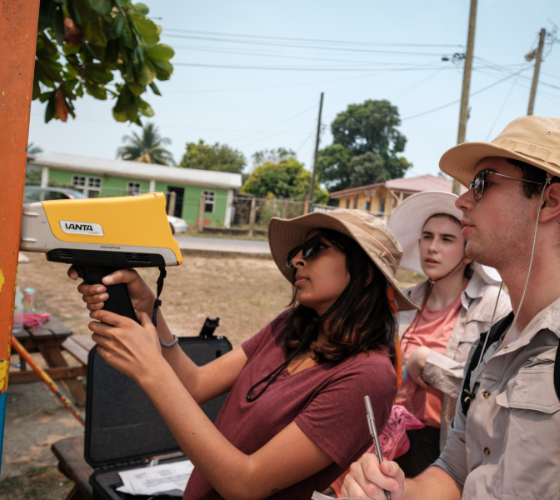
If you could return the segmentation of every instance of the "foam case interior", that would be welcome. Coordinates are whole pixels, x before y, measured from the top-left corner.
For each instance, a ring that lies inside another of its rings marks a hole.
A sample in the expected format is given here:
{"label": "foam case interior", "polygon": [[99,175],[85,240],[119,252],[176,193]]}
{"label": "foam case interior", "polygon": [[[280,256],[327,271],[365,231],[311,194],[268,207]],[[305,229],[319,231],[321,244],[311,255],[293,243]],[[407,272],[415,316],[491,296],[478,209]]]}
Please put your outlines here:
{"label": "foam case interior", "polygon": [[[91,349],[88,362],[85,443],[84,458],[94,468],[128,463],[145,458],[180,451],[179,445],[152,403],[136,382],[107,364],[97,352],[97,349]],[[231,343],[224,337],[184,337],[179,339],[179,345],[198,366],[204,365],[231,350]],[[223,395],[200,406],[211,420],[215,421],[227,395]]]}

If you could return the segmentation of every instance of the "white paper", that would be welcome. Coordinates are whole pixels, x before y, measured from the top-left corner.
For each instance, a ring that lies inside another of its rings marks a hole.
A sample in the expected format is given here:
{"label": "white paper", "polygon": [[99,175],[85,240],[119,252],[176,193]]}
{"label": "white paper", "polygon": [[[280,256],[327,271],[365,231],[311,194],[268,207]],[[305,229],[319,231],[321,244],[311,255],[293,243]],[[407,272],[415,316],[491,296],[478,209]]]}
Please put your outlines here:
{"label": "white paper", "polygon": [[182,497],[187,483],[194,468],[189,459],[177,462],[167,463],[155,466],[123,471],[118,473],[124,485],[116,489],[118,491],[134,495],[148,495],[167,494],[173,496]]}
{"label": "white paper", "polygon": [[[325,495],[316,491],[314,491],[313,495],[310,500],[336,500],[336,497],[330,497],[332,496]],[[340,498],[337,500],[351,500],[353,499],[347,498]]]}

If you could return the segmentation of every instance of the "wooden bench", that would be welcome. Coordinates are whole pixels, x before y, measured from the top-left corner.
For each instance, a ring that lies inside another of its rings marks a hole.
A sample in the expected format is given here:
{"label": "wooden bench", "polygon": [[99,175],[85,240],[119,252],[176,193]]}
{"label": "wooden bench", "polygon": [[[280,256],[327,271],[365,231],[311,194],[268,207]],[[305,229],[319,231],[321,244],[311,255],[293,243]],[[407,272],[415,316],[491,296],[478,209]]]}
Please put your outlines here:
{"label": "wooden bench", "polygon": [[58,470],[64,475],[75,483],[72,489],[65,500],[91,500],[93,495],[93,491],[92,487],[89,483],[89,477],[94,471],[84,460],[84,435],[62,439],[51,446],[51,450],[58,460]]}
{"label": "wooden bench", "polygon": [[[86,396],[83,388],[77,377],[85,376],[87,372],[87,363],[88,353],[95,344],[92,340],[87,337],[79,335],[73,336],[72,331],[54,316],[50,316],[49,320],[41,326],[36,328],[26,328],[14,335],[29,353],[40,352],[49,367],[44,371],[54,380],[61,380],[68,389],[77,405],[84,406]],[[42,380],[33,370],[28,370],[25,362],[20,357],[20,369],[9,370],[9,384],[27,383]],[[80,364],[73,366],[69,366],[61,350],[67,350]]]}

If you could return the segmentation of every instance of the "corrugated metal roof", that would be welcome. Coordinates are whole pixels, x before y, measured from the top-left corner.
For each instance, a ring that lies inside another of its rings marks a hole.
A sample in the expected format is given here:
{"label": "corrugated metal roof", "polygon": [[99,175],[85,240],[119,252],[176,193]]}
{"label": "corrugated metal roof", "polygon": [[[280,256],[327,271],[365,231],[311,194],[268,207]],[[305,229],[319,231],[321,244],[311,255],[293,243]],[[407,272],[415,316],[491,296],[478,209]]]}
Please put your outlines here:
{"label": "corrugated metal roof", "polygon": [[[452,180],[437,177],[430,174],[406,178],[393,179],[385,182],[357,187],[331,193],[329,197],[336,198],[354,194],[371,189],[382,187],[395,191],[408,192],[417,192],[433,190],[452,192]],[[465,192],[466,188],[461,185],[461,193]]]}
{"label": "corrugated metal roof", "polygon": [[110,160],[58,153],[48,153],[37,158],[33,163],[37,165],[79,172],[113,175],[135,179],[144,179],[189,185],[198,185],[208,187],[218,187],[228,189],[236,189],[242,186],[242,174],[163,166],[138,162],[115,160]]}

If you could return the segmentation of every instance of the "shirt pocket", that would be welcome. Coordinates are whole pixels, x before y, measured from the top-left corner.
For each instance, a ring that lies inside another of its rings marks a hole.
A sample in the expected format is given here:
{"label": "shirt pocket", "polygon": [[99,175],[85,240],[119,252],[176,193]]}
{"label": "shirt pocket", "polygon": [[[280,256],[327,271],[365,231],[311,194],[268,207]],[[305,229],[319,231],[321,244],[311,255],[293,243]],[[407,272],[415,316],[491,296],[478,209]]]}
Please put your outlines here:
{"label": "shirt pocket", "polygon": [[506,391],[498,395],[496,401],[498,405],[509,410],[503,452],[498,461],[491,483],[495,497],[502,500],[527,500],[531,499],[548,500],[558,499],[560,490],[560,403],[554,389],[553,376],[554,363],[546,363],[520,369],[516,377],[508,383]]}

